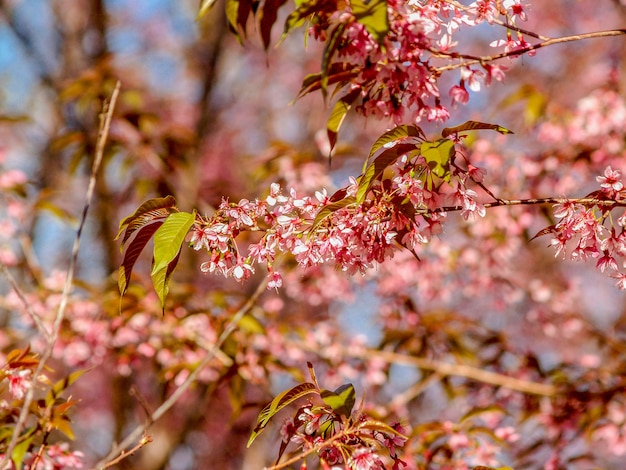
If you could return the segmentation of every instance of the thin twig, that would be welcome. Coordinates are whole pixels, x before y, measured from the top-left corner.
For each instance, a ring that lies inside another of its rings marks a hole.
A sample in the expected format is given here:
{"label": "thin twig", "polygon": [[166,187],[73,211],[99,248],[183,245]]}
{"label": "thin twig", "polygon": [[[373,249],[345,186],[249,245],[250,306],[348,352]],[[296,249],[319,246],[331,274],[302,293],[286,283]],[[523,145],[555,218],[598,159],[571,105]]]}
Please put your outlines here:
{"label": "thin twig", "polygon": [[216,342],[207,353],[203,359],[189,375],[185,381],[175,390],[169,398],[160,405],[144,423],[136,427],[121,443],[114,445],[106,457],[96,464],[95,468],[102,470],[108,468],[113,461],[118,462],[121,454],[126,456],[131,455],[124,450],[134,444],[140,436],[144,435],[150,425],[162,417],[182,396],[187,390],[196,380],[203,369],[221,352],[220,349],[224,342],[235,329],[243,317],[254,305],[259,296],[264,292],[267,286],[268,278],[266,277],[258,286],[256,290],[245,303],[241,306],[228,323]]}
{"label": "thin twig", "polygon": [[[619,29],[615,30],[611,30],[594,32],[582,34],[549,39],[536,44],[530,45],[526,47],[494,55],[477,57],[454,64],[433,68],[434,72],[438,73],[463,67],[495,61],[503,58],[519,56],[536,50],[545,47],[557,44],[588,39],[606,37],[618,36],[626,34],[626,29]],[[463,57],[459,53],[457,57]]]}
{"label": "thin twig", "polygon": [[36,325],[38,329],[44,337],[47,342],[50,338],[50,333],[45,326],[38,315],[34,311],[16,281],[11,274],[8,268],[4,263],[0,262],[0,266],[3,273],[14,291],[22,303],[26,311]]}
{"label": "thin twig", "polygon": [[[73,286],[73,281],[76,268],[82,233],[94,192],[97,174],[101,164],[113,114],[120,88],[120,82],[117,82],[109,101],[104,103],[103,112],[100,117],[100,123],[93,165],[81,218],[74,242],[69,266],[60,302],[56,314],[52,330],[47,338],[46,345],[34,374],[35,380],[41,375],[47,363],[51,356],[56,343],[61,325],[65,317],[65,312]],[[34,399],[35,387],[31,386],[27,391],[19,417],[14,429],[12,438],[0,462],[0,468],[4,468],[10,459],[30,413],[30,406]]]}
{"label": "thin twig", "polygon": [[[612,209],[618,207],[626,207],[626,200],[603,200],[592,197],[574,198],[563,198],[547,197],[545,198],[523,199],[513,200],[497,199],[497,201],[483,204],[486,209],[496,207],[504,206],[527,205],[562,204],[572,203],[590,207],[597,206],[606,209]],[[415,212],[419,214],[427,214],[449,212],[455,212],[462,211],[465,207],[458,205],[456,206],[445,206],[434,209],[420,209]]]}

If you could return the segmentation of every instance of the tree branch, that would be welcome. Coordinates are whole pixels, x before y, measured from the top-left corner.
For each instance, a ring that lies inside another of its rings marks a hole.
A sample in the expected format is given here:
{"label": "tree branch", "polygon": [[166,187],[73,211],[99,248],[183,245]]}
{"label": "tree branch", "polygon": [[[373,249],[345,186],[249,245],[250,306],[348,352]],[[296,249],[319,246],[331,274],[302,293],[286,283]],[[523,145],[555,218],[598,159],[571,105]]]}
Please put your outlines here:
{"label": "tree branch", "polygon": [[527,47],[494,55],[477,57],[471,56],[464,56],[460,54],[446,55],[449,57],[456,57],[463,58],[467,57],[469,59],[458,63],[433,68],[434,72],[438,73],[463,67],[495,61],[503,58],[519,56],[538,49],[556,44],[595,38],[618,36],[626,34],[626,29],[619,29],[617,30],[611,30],[594,32],[557,38],[548,39],[539,43],[531,45]]}

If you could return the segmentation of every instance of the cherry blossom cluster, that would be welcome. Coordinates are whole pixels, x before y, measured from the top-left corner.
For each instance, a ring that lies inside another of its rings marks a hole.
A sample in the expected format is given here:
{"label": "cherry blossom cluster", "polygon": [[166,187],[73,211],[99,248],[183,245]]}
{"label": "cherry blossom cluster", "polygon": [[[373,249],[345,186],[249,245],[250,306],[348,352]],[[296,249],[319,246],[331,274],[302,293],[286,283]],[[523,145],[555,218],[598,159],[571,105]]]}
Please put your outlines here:
{"label": "cherry blossom cluster", "polygon": [[[325,263],[333,263],[338,269],[350,273],[363,272],[391,257],[399,247],[413,248],[419,244],[426,243],[442,230],[441,224],[447,213],[439,209],[444,202],[459,206],[462,216],[467,220],[485,215],[485,208],[478,200],[478,194],[469,185],[481,182],[482,171],[470,165],[466,170],[455,166],[454,177],[448,182],[435,180],[422,156],[412,157],[404,156],[392,167],[395,178],[374,182],[369,192],[370,196],[360,204],[355,203],[360,183],[352,177],[347,187],[329,196],[325,189],[316,192],[314,197],[299,196],[293,187],[286,195],[278,183],[272,184],[266,199],[252,201],[244,199],[236,203],[223,200],[217,211],[210,218],[198,217],[188,240],[195,250],[207,250],[210,260],[201,264],[201,271],[208,273],[216,273],[242,281],[247,279],[255,272],[254,263],[265,263],[269,272],[269,289],[282,286],[282,277],[273,267],[278,252],[291,253],[299,264],[306,268]],[[239,249],[236,238],[243,232],[263,232],[260,240],[249,244],[247,254]]]}
{"label": "cherry blossom cluster", "polygon": [[571,247],[570,258],[576,260],[597,259],[596,267],[617,280],[617,286],[622,290],[626,289],[626,274],[623,270],[626,266],[626,232],[624,228],[626,224],[626,212],[621,208],[621,215],[615,220],[611,209],[601,203],[611,201],[623,203],[626,195],[620,171],[612,169],[609,165],[605,170],[603,176],[598,176],[597,180],[600,185],[601,189],[591,195],[591,203],[573,200],[555,205],[554,214],[560,221],[548,230],[554,234],[551,243],[556,252],[556,256],[566,255],[567,249]]}
{"label": "cherry blossom cluster", "polygon": [[[418,122],[423,119],[442,122],[449,118],[449,110],[438,84],[441,73],[437,68],[437,63],[443,60],[448,64],[452,61],[459,61],[463,51],[457,50],[456,34],[463,28],[473,27],[482,23],[494,24],[498,19],[500,23],[514,24],[517,19],[526,20],[526,6],[518,0],[500,2],[495,0],[478,0],[467,6],[455,1],[409,1],[391,0],[386,3],[389,29],[380,43],[354,13],[349,3],[326,12],[317,12],[317,21],[310,27],[310,35],[327,43],[327,48],[331,48],[331,62],[339,70],[359,71],[349,82],[348,93],[359,90],[362,100],[358,108],[363,115],[392,119],[395,123]],[[452,103],[466,104],[470,96],[468,90],[479,91],[482,84],[488,85],[494,80],[500,81],[504,79],[505,66],[484,62],[479,66],[459,66],[461,73],[460,81],[449,89],[448,95]],[[514,39],[509,31],[505,39],[490,44],[509,53],[529,46],[520,33]],[[335,40],[336,31],[343,31],[340,40]],[[332,48],[336,44],[336,53]]]}

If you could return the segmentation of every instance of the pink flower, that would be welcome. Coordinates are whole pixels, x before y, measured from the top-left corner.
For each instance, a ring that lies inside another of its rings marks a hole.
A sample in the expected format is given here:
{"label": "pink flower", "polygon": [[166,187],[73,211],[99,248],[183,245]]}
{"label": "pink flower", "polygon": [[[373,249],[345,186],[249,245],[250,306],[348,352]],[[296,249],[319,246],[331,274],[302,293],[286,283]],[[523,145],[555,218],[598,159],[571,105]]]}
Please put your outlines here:
{"label": "pink flower", "polygon": [[604,172],[604,176],[599,176],[595,178],[600,184],[603,192],[608,194],[613,197],[615,193],[621,191],[624,187],[621,181],[621,172],[618,170],[613,170],[611,166],[607,166]]}
{"label": "pink flower", "polygon": [[31,385],[32,371],[29,369],[20,369],[12,368],[7,371],[7,375],[9,382],[9,390],[12,396],[17,399],[22,399],[25,395],[27,390]]}
{"label": "pink flower", "polygon": [[467,104],[469,100],[469,94],[462,82],[461,85],[455,85],[450,89],[449,94],[453,101],[453,103]]}
{"label": "pink flower", "polygon": [[362,447],[353,452],[348,462],[349,468],[353,470],[384,470],[384,466],[378,455],[375,454],[371,449]]}

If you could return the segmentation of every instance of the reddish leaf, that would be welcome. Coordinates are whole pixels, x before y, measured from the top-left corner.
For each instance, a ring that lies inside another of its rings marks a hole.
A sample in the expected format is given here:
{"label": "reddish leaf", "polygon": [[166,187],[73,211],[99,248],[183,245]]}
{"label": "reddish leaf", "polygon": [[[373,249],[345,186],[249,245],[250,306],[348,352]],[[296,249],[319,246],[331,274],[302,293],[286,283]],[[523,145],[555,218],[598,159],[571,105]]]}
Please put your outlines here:
{"label": "reddish leaf", "polygon": [[276,21],[278,9],[284,5],[287,0],[265,0],[259,13],[260,21],[259,19],[260,28],[260,32],[263,42],[266,51],[269,47],[271,40],[271,30]]}

